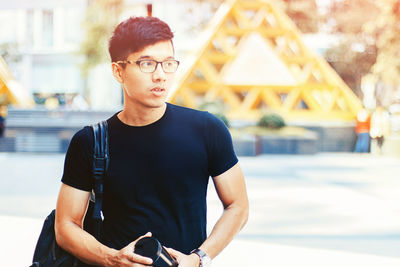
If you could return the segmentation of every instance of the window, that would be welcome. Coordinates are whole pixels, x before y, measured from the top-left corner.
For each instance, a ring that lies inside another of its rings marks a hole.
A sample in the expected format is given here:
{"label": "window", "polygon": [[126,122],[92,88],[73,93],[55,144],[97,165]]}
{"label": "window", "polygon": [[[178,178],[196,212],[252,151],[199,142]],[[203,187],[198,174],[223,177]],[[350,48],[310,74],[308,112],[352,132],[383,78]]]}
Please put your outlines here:
{"label": "window", "polygon": [[33,9],[29,9],[27,10],[26,11],[26,43],[27,47],[32,48],[33,46],[33,32],[34,14]]}
{"label": "window", "polygon": [[54,21],[54,15],[53,10],[43,10],[42,12],[43,16],[42,33],[42,42],[43,46],[49,47],[53,46],[54,26],[53,27]]}

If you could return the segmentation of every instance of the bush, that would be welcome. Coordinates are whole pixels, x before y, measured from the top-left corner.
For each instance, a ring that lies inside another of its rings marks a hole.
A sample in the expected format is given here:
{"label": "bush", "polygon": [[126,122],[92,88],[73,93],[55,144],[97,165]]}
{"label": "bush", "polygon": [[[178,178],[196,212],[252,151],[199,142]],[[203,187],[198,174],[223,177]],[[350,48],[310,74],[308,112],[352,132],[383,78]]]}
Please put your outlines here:
{"label": "bush", "polygon": [[223,114],[224,110],[224,104],[218,101],[205,101],[199,105],[199,109],[205,111],[207,111],[213,114]]}
{"label": "bush", "polygon": [[278,114],[274,113],[268,113],[270,114],[266,114],[261,117],[257,125],[261,127],[263,127],[271,129],[279,129],[285,126],[285,122],[283,118]]}
{"label": "bush", "polygon": [[214,113],[212,114],[218,118],[223,121],[227,128],[228,127],[229,129],[230,125],[229,120],[227,118],[224,114],[220,113]]}
{"label": "bush", "polygon": [[223,121],[225,125],[226,125],[229,129],[230,125],[228,118],[225,116],[224,111],[224,104],[218,101],[212,101],[210,102],[203,102],[199,107],[200,110],[207,111]]}

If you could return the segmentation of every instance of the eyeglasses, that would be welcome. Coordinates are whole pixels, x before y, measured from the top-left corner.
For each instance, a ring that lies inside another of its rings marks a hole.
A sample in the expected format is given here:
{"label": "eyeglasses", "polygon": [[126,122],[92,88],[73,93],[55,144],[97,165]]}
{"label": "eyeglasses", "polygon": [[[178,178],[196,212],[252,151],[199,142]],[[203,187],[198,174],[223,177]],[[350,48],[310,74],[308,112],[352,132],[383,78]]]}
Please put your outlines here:
{"label": "eyeglasses", "polygon": [[172,73],[176,72],[180,62],[176,60],[167,60],[163,61],[149,60],[142,60],[134,61],[127,60],[123,61],[117,61],[114,63],[121,64],[128,64],[126,63],[133,64],[137,64],[142,72],[147,73],[153,73],[156,69],[159,63],[160,65],[161,63],[162,68],[165,73]]}

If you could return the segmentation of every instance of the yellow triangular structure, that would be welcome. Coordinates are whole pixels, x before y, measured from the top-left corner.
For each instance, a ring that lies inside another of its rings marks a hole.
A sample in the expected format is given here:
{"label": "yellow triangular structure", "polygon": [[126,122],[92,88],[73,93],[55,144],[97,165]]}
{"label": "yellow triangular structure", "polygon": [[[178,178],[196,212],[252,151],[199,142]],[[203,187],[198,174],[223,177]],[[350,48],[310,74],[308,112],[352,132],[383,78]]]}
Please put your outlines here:
{"label": "yellow triangular structure", "polygon": [[267,84],[272,85],[293,85],[297,84],[296,80],[288,68],[275,53],[272,45],[268,44],[260,34],[256,33],[251,33],[251,34],[243,38],[238,46],[239,53],[237,57],[228,64],[225,65],[223,70],[220,73],[223,84],[238,84],[259,85],[263,85]]}
{"label": "yellow triangular structure", "polygon": [[0,105],[4,105],[13,104],[13,105],[26,108],[34,106],[34,102],[31,96],[24,89],[21,84],[17,82],[11,73],[6,63],[0,55]]}
{"label": "yellow triangular structure", "polygon": [[201,37],[200,46],[185,58],[169,98],[171,102],[194,108],[198,107],[203,101],[210,101],[221,100],[227,105],[227,116],[233,119],[241,119],[256,120],[261,116],[263,109],[270,109],[283,115],[286,120],[320,121],[329,120],[353,120],[362,106],[361,102],[324,59],[310,51],[304,44],[299,31],[287,15],[274,5],[272,1],[263,0],[228,0],[221,5],[210,24]]}

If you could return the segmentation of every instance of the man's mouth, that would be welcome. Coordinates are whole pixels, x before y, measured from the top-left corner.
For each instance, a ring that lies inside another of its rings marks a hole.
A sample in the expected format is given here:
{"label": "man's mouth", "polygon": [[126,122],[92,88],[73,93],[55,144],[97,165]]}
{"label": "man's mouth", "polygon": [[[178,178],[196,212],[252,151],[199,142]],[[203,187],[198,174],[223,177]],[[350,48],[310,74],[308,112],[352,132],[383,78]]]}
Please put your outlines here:
{"label": "man's mouth", "polygon": [[165,92],[166,92],[165,88],[159,87],[155,87],[151,89],[151,92],[153,96],[157,97],[161,97],[165,96]]}
{"label": "man's mouth", "polygon": [[165,89],[160,87],[154,87],[156,88],[152,88],[151,91],[156,92],[160,92],[165,91]]}

